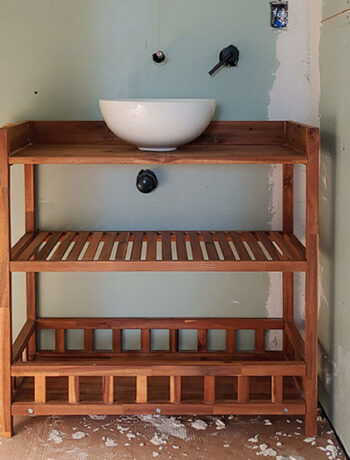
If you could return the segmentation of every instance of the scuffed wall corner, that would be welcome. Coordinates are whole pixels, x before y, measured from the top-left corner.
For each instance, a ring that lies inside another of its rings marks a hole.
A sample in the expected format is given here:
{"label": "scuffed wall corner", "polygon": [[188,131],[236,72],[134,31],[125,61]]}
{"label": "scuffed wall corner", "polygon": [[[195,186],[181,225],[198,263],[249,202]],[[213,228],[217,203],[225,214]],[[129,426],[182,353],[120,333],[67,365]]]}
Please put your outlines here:
{"label": "scuffed wall corner", "polygon": [[[276,54],[278,65],[275,75],[275,79],[270,94],[270,102],[268,110],[269,120],[294,120],[319,126],[320,79],[319,58],[320,29],[322,12],[322,3],[318,0],[289,0],[289,24],[287,30],[277,31]],[[295,234],[303,241],[305,232],[305,167],[295,167],[295,175],[294,198],[295,202],[294,219]],[[282,168],[278,166],[272,166],[269,172],[269,183],[271,187],[270,203],[271,229],[278,229],[282,228],[282,222],[277,217],[281,216],[282,206]],[[270,274],[270,295],[266,306],[269,317],[281,315],[282,293],[278,279],[276,274]],[[295,274],[295,316],[299,324],[303,325],[304,309],[304,275]]]}

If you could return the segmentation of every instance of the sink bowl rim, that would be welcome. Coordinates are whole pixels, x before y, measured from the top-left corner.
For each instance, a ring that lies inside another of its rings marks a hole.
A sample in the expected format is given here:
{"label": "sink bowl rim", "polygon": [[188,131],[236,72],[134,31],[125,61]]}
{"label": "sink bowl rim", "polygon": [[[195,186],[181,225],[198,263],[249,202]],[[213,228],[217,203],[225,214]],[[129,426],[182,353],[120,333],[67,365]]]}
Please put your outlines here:
{"label": "sink bowl rim", "polygon": [[180,103],[187,102],[192,103],[197,102],[216,103],[216,99],[206,98],[124,98],[118,99],[100,99],[99,102],[111,102],[142,103]]}

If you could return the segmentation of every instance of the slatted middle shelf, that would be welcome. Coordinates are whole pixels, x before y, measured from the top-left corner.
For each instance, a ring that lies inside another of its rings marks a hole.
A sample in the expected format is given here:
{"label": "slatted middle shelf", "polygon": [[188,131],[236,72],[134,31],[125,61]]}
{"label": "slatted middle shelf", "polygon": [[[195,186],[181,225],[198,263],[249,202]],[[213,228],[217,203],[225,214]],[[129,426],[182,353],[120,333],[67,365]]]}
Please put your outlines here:
{"label": "slatted middle shelf", "polygon": [[25,233],[12,249],[10,267],[11,271],[37,272],[52,271],[62,272],[67,271],[290,271],[306,271],[305,248],[295,235],[276,231],[115,231],[102,232],[77,231],[59,232],[40,231]]}

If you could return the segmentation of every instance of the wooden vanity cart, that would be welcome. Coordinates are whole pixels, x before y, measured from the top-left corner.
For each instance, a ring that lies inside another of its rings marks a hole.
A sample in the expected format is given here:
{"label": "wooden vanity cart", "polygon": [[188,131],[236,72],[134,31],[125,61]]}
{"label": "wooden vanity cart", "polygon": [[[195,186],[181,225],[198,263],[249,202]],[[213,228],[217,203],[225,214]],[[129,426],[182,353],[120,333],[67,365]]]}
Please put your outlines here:
{"label": "wooden vanity cart", "polygon": [[[13,415],[121,414],[220,414],[305,415],[305,431],[308,436],[317,434],[317,349],[318,191],[319,129],[291,122],[214,122],[198,140],[171,153],[146,153],[125,144],[108,130],[103,122],[25,122],[0,128],[0,203],[1,287],[0,291],[1,411],[2,436],[13,435]],[[144,231],[108,231],[104,232],[72,231],[41,231],[35,227],[35,166],[40,164],[213,164],[283,164],[283,227],[278,231]],[[282,272],[283,298],[280,318],[41,318],[37,316],[36,277],[37,272],[62,272],[66,271],[207,271]],[[12,246],[10,234],[10,167],[14,164],[23,164],[25,185],[25,234]],[[306,247],[293,235],[293,164],[301,164],[306,166]],[[26,272],[27,319],[16,340],[12,343],[11,308],[11,272]],[[306,272],[305,341],[294,323],[293,304],[293,272]],[[197,330],[197,350],[181,351],[179,347],[179,330]],[[156,329],[169,330],[169,347],[167,351],[151,350],[151,334]],[[243,351],[236,347],[236,335],[239,330],[252,330],[255,335],[255,345],[252,351]],[[207,339],[209,330],[225,330],[226,350],[209,351]],[[46,329],[55,331],[55,350],[44,350],[37,348],[37,332]],[[140,330],[140,350],[128,351],[123,348],[123,332],[132,329]],[[70,350],[65,333],[74,329],[84,330],[84,348],[80,351]],[[111,345],[109,350],[97,350],[94,345],[94,332],[100,329],[111,329]],[[280,351],[268,351],[266,336],[269,330],[282,330],[283,344]]]}

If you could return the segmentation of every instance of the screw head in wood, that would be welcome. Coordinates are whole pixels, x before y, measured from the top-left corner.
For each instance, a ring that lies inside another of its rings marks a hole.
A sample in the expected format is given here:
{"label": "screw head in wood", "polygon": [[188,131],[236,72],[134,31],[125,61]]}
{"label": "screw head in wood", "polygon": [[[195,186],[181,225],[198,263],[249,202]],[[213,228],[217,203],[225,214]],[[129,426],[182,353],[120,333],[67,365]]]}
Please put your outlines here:
{"label": "screw head in wood", "polygon": [[289,409],[288,408],[284,408],[284,413],[289,413]]}
{"label": "screw head in wood", "polygon": [[32,415],[33,413],[34,415],[34,409],[30,408],[28,410],[28,414]]}
{"label": "screw head in wood", "polygon": [[156,408],[156,412],[157,414],[161,414],[161,409],[160,408]]}

